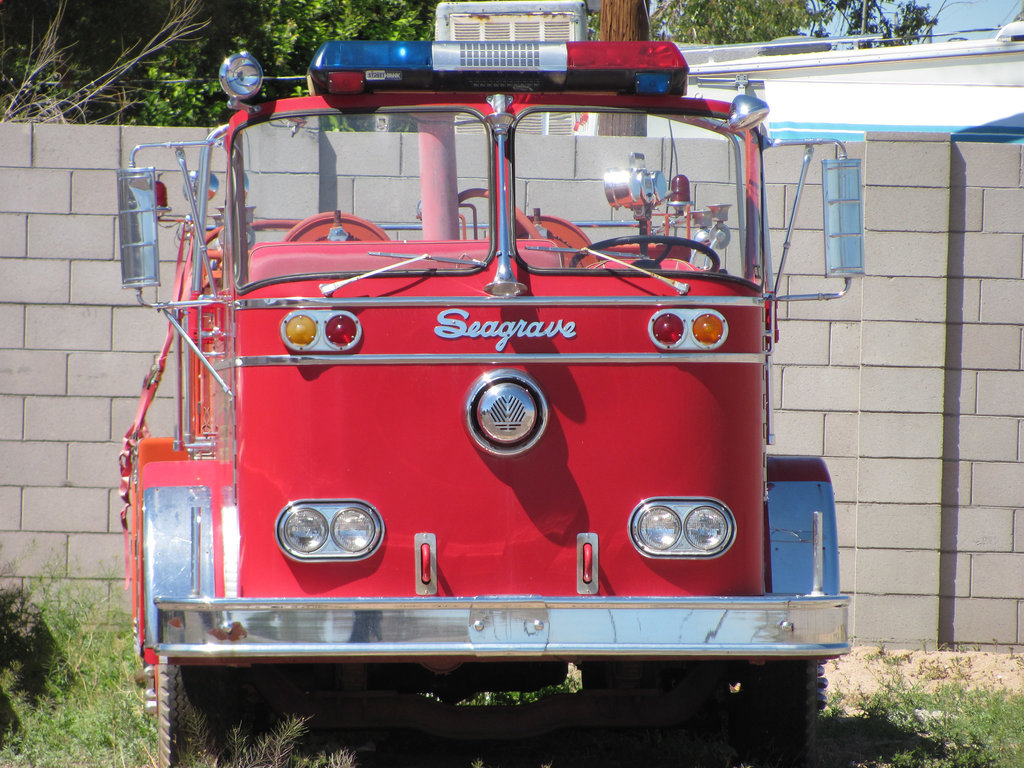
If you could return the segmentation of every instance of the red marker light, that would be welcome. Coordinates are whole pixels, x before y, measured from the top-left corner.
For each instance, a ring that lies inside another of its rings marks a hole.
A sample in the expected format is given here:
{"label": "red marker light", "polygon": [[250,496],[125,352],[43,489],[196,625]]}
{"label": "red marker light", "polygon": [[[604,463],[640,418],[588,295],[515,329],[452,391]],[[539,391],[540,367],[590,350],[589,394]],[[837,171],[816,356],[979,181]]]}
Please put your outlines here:
{"label": "red marker light", "polygon": [[341,349],[347,349],[356,344],[361,336],[361,329],[358,320],[352,315],[348,313],[340,313],[331,317],[327,322],[325,328],[325,336],[330,343]]}
{"label": "red marker light", "polygon": [[672,346],[681,341],[685,333],[685,324],[682,318],[672,313],[666,312],[656,317],[651,326],[651,330],[654,337],[659,343],[665,346]]}

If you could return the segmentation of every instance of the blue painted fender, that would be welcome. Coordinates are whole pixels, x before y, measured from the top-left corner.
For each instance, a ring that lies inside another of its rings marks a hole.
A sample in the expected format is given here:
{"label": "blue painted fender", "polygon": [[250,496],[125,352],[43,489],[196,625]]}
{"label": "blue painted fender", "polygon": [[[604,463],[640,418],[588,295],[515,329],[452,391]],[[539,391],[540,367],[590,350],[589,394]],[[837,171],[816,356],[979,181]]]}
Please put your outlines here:
{"label": "blue painted fender", "polygon": [[807,594],[811,592],[813,579],[812,515],[814,511],[821,511],[824,556],[822,591],[829,595],[839,594],[839,572],[836,515],[833,488],[825,462],[818,457],[769,456],[767,460],[767,523],[770,590],[772,594]]}

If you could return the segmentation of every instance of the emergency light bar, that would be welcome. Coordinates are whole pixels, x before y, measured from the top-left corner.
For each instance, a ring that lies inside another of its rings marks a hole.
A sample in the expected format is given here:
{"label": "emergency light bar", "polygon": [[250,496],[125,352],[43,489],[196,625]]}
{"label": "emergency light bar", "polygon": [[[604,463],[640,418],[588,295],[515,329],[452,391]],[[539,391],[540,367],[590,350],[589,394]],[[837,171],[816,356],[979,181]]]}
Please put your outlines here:
{"label": "emergency light bar", "polygon": [[307,73],[311,91],[318,95],[356,94],[385,90],[483,91],[494,92],[552,91],[581,91],[629,94],[684,94],[688,68],[676,44],[664,41],[616,42],[537,42],[519,41],[455,42],[328,41],[320,46]]}

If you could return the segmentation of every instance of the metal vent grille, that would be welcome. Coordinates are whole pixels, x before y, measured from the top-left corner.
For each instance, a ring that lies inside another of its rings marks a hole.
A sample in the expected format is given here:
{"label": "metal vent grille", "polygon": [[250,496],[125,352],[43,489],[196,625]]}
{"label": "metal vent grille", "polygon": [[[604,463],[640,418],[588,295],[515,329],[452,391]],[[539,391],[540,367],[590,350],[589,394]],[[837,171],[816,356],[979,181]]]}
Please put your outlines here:
{"label": "metal vent grille", "polygon": [[450,20],[451,40],[458,41],[527,40],[558,42],[574,39],[574,15],[565,13],[516,15],[510,14],[451,14]]}
{"label": "metal vent grille", "polygon": [[511,43],[484,46],[471,43],[465,43],[460,46],[460,67],[475,69],[540,69],[540,50],[538,45],[534,43]]}

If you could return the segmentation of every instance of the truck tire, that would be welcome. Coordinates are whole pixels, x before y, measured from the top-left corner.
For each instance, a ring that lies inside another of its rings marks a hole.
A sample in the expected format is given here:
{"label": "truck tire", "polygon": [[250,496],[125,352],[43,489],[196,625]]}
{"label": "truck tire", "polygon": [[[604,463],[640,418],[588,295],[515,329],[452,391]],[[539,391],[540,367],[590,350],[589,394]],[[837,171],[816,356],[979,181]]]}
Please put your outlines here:
{"label": "truck tire", "polygon": [[179,764],[181,744],[181,724],[188,702],[182,679],[181,669],[174,665],[161,664],[157,666],[156,674],[157,692],[158,750],[158,768],[173,768]]}
{"label": "truck tire", "polygon": [[754,762],[762,761],[779,768],[814,768],[817,763],[817,729],[819,706],[818,665],[817,660],[771,660],[760,666],[748,665],[738,677],[739,690],[729,695],[729,738],[742,760]]}

